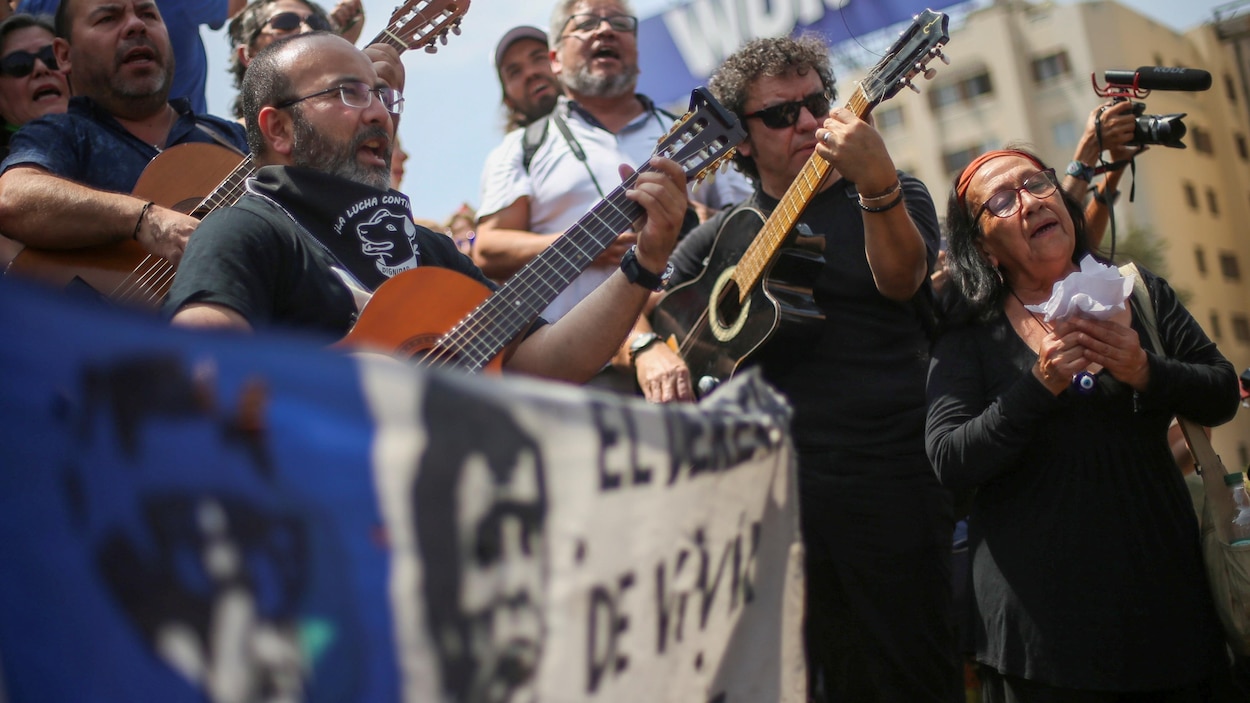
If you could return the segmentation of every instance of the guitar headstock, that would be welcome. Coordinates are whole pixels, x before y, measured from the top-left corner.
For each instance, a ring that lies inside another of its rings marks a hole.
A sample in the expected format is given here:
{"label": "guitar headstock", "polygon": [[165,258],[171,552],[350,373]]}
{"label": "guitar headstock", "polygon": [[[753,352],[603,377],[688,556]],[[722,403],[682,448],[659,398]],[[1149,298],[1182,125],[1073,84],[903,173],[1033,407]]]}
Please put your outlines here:
{"label": "guitar headstock", "polygon": [[734,114],[730,112],[717,102],[706,88],[700,87],[692,92],[688,112],[678,119],[657,146],[654,154],[673,160],[681,166],[689,181],[700,182],[712,175],[732,156],[737,145],[745,139],[746,133]]}
{"label": "guitar headstock", "polygon": [[436,53],[439,44],[446,45],[448,33],[460,35],[460,23],[470,4],[470,0],[407,0],[395,9],[386,28],[371,43],[388,43],[401,52],[423,46],[428,53]]}
{"label": "guitar headstock", "polygon": [[861,117],[878,104],[894,96],[905,86],[919,92],[912,82],[912,78],[921,73],[925,79],[931,79],[937,71],[927,65],[935,58],[939,58],[945,63],[950,63],[940,49],[949,41],[947,29],[949,19],[947,15],[926,9],[913,18],[913,23],[887,51],[884,57],[869,73],[859,86],[866,103]]}

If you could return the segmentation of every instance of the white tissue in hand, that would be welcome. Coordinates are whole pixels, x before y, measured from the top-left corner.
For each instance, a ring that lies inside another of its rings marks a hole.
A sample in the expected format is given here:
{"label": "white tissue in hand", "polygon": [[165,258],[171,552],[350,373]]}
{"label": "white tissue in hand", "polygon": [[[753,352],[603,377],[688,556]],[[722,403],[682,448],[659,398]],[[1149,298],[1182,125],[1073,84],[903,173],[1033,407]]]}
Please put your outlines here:
{"label": "white tissue in hand", "polygon": [[1125,300],[1132,294],[1134,278],[1122,276],[1117,268],[1104,265],[1087,255],[1080,263],[1080,269],[1054,284],[1050,299],[1043,304],[1024,306],[1029,310],[1043,315],[1046,322],[1064,320],[1078,312],[1087,317],[1104,320],[1125,309]]}

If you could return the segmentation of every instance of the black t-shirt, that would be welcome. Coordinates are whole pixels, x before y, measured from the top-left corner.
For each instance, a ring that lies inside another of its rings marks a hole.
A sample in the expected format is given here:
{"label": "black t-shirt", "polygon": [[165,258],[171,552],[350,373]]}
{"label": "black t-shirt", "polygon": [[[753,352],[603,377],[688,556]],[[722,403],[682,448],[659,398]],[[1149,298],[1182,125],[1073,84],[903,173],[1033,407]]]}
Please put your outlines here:
{"label": "black t-shirt", "polygon": [[[795,408],[793,433],[800,451],[836,450],[865,456],[895,458],[923,456],[925,399],[924,390],[929,345],[919,300],[930,295],[927,279],[915,302],[901,303],[884,298],[877,290],[864,251],[863,216],[853,184],[842,179],[814,198],[798,221],[825,238],[824,265],[813,287],[815,301],[826,317],[818,341],[800,346],[786,341],[783,335],[774,336],[750,362],[760,365],[767,379],[786,395]],[[697,277],[722,225],[732,212],[725,210],[687,235],[673,254],[674,284]],[[900,174],[907,210],[926,243],[930,269],[935,261],[939,244],[939,226],[932,200],[920,180]],[[769,214],[778,202],[758,190],[749,204]]]}
{"label": "black t-shirt", "polygon": [[[348,333],[358,312],[351,292],[334,271],[335,259],[306,235],[282,209],[265,199],[249,193],[234,206],[209,213],[191,237],[164,309],[170,315],[189,303],[209,303],[225,306],[241,314],[254,328],[277,327],[301,329],[337,339]],[[417,226],[416,237],[420,266],[435,266],[454,270],[495,289],[470,259],[459,252],[450,238]]]}

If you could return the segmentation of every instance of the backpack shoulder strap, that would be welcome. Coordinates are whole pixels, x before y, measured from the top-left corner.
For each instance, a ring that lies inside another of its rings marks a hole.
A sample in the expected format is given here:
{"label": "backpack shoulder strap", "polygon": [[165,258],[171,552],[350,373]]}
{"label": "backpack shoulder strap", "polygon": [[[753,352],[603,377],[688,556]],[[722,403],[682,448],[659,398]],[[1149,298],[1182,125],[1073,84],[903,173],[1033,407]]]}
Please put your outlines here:
{"label": "backpack shoulder strap", "polygon": [[534,156],[545,140],[547,134],[550,117],[550,112],[526,126],[522,141],[523,151],[523,164],[524,168],[527,174]]}

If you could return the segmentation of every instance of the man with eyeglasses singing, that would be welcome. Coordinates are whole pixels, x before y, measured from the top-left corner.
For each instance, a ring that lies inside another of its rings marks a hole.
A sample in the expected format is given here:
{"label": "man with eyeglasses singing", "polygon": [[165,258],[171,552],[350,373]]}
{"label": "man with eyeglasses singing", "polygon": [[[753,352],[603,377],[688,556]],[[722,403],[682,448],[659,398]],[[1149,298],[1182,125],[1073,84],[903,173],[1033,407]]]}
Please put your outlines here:
{"label": "man with eyeglasses singing", "polygon": [[[638,77],[637,20],[625,0],[561,0],[552,13],[550,64],[564,91],[550,115],[529,128],[512,131],[488,158],[483,170],[478,224],[474,258],[490,278],[505,280],[540,253],[618,184],[617,166],[623,163],[636,167],[645,162],[675,119],[635,92]],[[545,318],[556,320],[613,274],[637,235],[626,231],[544,311]],[[749,185],[736,174],[723,174],[713,183],[698,189],[691,198],[717,209],[738,201],[750,193]],[[526,154],[527,140],[537,148]]]}
{"label": "man with eyeglasses singing", "polygon": [[[238,152],[240,161],[249,150],[243,127],[232,121],[193,112],[185,99],[169,99],[173,68],[172,49],[162,16],[153,0],[63,0],[56,16],[57,37],[53,43],[58,65],[69,74],[73,96],[66,114],[44,116],[25,125],[11,140],[9,155],[0,167],[0,231],[32,248],[73,249],[134,239],[149,252],[177,264],[192,232],[200,223],[196,218],[130,195],[145,168],[161,151],[186,143],[214,144]],[[403,68],[395,48],[376,44],[365,50],[390,84],[402,89]]]}
{"label": "man with eyeglasses singing", "polygon": [[[716,99],[742,119],[748,134],[735,155],[736,165],[756,180],[757,190],[746,204],[712,218],[687,235],[673,253],[674,283],[719,273],[702,270],[718,237],[745,236],[748,243],[763,220],[743,213],[747,206],[767,217],[815,152],[831,164],[831,171],[804,211],[789,246],[824,254],[810,281],[791,283],[812,286],[812,306],[824,317],[810,334],[797,337],[783,327],[749,358],[795,407],[792,430],[799,455],[800,510],[807,565],[806,647],[813,701],[963,701],[951,620],[950,554],[953,519],[950,498],[939,484],[925,455],[924,432],[930,288],[927,274],[939,250],[939,226],[933,202],[920,180],[897,171],[878,132],[844,108],[830,110],[835,91],[827,47],[817,38],[754,39],[726,60],[709,82]],[[643,317],[617,358],[629,357],[646,398],[658,402],[693,399],[690,372],[680,357],[657,339]],[[720,232],[745,222],[746,232]]]}
{"label": "man with eyeglasses singing", "polygon": [[[236,205],[208,214],[188,249],[166,304],[175,324],[245,330],[279,327],[296,328],[334,340],[348,332],[359,309],[372,291],[392,276],[418,266],[447,268],[484,284],[491,284],[449,238],[413,224],[407,197],[389,188],[395,116],[403,107],[402,97],[379,79],[367,56],[342,38],[326,33],[311,33],[279,40],[255,57],[244,79],[242,96],[250,145],[261,167]],[[532,330],[505,361],[506,369],[582,382],[595,373],[612,354],[646,301],[649,290],[618,273],[561,321]],[[674,243],[686,205],[684,176],[675,162],[658,158],[627,195],[646,210],[639,237],[637,258],[641,266],[662,270]],[[434,291],[417,305],[439,306],[439,291]]]}

